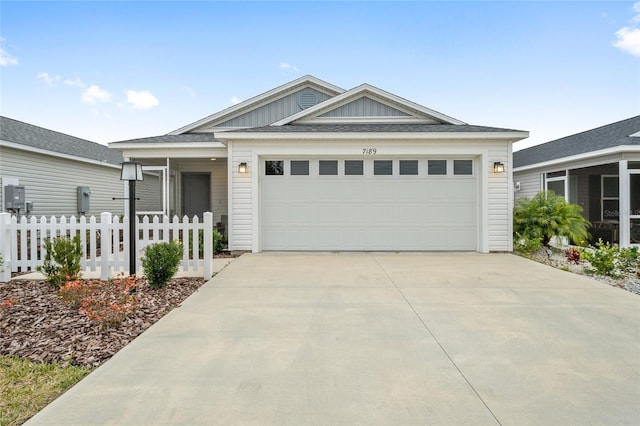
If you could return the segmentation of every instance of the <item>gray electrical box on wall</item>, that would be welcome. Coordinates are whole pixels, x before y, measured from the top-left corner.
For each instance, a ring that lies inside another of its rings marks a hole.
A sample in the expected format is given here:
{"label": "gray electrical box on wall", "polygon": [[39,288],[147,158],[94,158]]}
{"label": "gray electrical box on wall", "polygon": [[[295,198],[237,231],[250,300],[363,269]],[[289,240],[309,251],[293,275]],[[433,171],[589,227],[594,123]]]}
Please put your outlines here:
{"label": "gray electrical box on wall", "polygon": [[4,188],[4,208],[7,210],[25,210],[25,187],[16,185],[6,185]]}
{"label": "gray electrical box on wall", "polygon": [[77,209],[78,213],[82,214],[90,212],[90,196],[91,192],[90,187],[86,186],[77,186]]}

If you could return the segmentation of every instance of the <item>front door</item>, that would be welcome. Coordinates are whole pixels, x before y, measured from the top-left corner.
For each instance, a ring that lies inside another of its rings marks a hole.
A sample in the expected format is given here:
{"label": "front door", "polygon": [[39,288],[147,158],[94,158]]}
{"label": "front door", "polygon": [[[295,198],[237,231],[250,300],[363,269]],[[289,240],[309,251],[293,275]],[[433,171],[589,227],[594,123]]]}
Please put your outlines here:
{"label": "front door", "polygon": [[197,215],[201,220],[203,213],[211,210],[210,195],[210,187],[211,177],[210,173],[182,173],[182,213],[190,218]]}

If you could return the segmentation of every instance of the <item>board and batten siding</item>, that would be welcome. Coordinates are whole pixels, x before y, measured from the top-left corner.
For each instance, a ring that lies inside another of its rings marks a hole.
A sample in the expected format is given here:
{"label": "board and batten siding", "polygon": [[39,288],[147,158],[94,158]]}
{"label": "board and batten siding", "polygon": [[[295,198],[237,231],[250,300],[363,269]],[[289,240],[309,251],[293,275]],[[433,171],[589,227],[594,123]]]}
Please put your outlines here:
{"label": "board and batten siding", "polygon": [[[214,224],[221,221],[222,215],[228,215],[228,200],[227,193],[228,189],[227,166],[227,159],[219,158],[214,161],[207,159],[194,159],[187,162],[181,162],[179,167],[176,170],[180,173],[210,173],[210,194],[211,210],[214,215]],[[181,196],[177,203],[179,211],[182,211],[182,201]],[[180,180],[177,187],[180,188]]]}
{"label": "board and batten siding", "polygon": [[[112,200],[113,197],[123,198],[124,184],[120,179],[120,167],[116,165],[100,165],[6,147],[0,147],[0,178],[17,178],[20,185],[25,187],[25,200],[33,202],[34,209],[30,214],[38,216],[77,216],[77,186],[89,186],[91,191],[89,215],[98,215],[103,212],[122,215],[124,210],[124,204],[122,200]],[[1,204],[2,212],[5,204]]]}
{"label": "board and batten siding", "polygon": [[320,116],[321,117],[372,117],[376,116],[383,117],[408,117],[410,115],[382,103],[366,97],[364,97],[332,110]]}
{"label": "board and batten siding", "polygon": [[[511,149],[510,142],[502,141],[384,141],[367,141],[365,145],[378,147],[378,157],[382,158],[386,155],[398,158],[467,156],[476,158],[476,171],[481,174],[479,179],[480,209],[484,203],[484,213],[479,221],[479,241],[483,241],[482,248],[479,244],[479,251],[512,251],[512,217],[513,197],[510,173],[493,174],[492,167],[494,161],[502,161],[507,171],[511,166]],[[349,157],[358,159],[358,152],[362,150],[363,142],[328,141],[324,142],[308,142],[303,145],[294,142],[236,141],[230,148],[231,174],[230,197],[231,221],[230,246],[232,250],[253,250],[258,215],[253,206],[259,206],[259,162],[262,155],[279,156],[286,158],[330,157],[335,158]],[[237,172],[238,166],[241,161],[247,163],[249,173],[242,175]]]}
{"label": "board and batten siding", "polygon": [[[241,128],[266,126],[303,110],[299,104],[300,92],[305,91],[305,93],[311,91],[316,97],[319,103],[331,98],[332,96],[310,88],[304,88],[272,102],[231,119],[224,122],[215,124],[216,127],[234,127]],[[207,129],[207,126],[202,129]]]}

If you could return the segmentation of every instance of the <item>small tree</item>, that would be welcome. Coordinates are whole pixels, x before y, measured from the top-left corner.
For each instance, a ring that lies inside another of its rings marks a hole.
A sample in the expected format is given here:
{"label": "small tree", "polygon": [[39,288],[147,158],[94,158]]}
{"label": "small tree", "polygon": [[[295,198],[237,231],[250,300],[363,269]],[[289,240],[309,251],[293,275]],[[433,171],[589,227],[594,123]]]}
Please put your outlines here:
{"label": "small tree", "polygon": [[80,279],[81,259],[82,253],[80,243],[80,237],[77,235],[71,239],[64,237],[57,237],[53,239],[45,239],[43,242],[46,252],[45,258],[42,266],[35,268],[46,276],[45,281],[55,286],[61,286],[67,281]]}
{"label": "small tree", "polygon": [[[567,237],[575,244],[583,246],[589,237],[588,228],[590,224],[581,214],[583,209],[577,205],[568,203],[564,198],[551,191],[541,191],[532,198],[524,198],[517,201],[514,208],[513,223],[514,239],[517,245],[520,241],[525,242],[519,246],[524,246],[533,251],[543,245],[548,246],[552,237]],[[531,245],[530,241],[537,242]]]}

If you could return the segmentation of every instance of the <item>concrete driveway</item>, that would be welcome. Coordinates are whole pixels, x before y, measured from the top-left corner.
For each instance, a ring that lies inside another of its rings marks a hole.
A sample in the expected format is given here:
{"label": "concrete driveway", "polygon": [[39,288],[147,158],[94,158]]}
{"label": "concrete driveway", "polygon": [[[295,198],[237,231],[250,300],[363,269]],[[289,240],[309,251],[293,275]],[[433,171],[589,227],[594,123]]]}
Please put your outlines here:
{"label": "concrete driveway", "polygon": [[195,424],[281,425],[442,424],[504,425],[637,424],[640,418],[640,296],[508,254],[444,253],[348,253],[292,254],[243,254],[188,300],[34,418],[28,424],[190,425]]}

